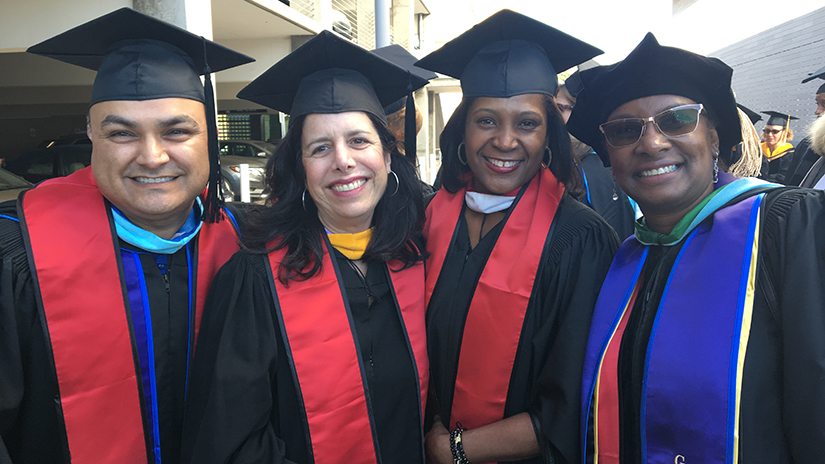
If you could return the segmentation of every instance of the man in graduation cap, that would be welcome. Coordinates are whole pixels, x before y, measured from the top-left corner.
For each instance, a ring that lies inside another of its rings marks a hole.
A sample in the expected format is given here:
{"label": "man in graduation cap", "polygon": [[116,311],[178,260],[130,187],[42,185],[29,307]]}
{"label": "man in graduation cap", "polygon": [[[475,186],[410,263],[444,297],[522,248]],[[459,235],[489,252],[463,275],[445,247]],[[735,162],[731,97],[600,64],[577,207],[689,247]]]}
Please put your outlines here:
{"label": "man in graduation cap", "polygon": [[793,157],[794,147],[790,142],[793,138],[793,132],[790,128],[790,121],[799,118],[775,111],[764,111],[761,113],[769,115],[768,121],[762,131],[763,137],[763,141],[761,145],[763,154],[768,162],[768,172],[763,170],[760,177],[766,180],[773,182],[784,183],[784,174],[781,173],[786,170]]}
{"label": "man in graduation cap", "polygon": [[[810,170],[813,165],[820,157],[811,147],[811,136],[806,136],[796,147],[791,160],[785,173],[785,184],[791,186],[799,186]],[[822,83],[817,89],[815,93],[815,102],[817,106],[814,112],[819,119],[825,111],[825,83]],[[818,79],[825,80],[825,66],[812,73],[802,81],[803,84]]]}
{"label": "man in graduation cap", "polygon": [[17,202],[0,205],[0,255],[4,261],[0,273],[0,373],[0,462],[53,463],[84,462],[109,463],[177,462],[189,363],[207,290],[216,271],[238,248],[233,215],[221,207],[218,194],[217,136],[210,73],[253,61],[248,57],[156,19],[125,8],[89,22],[32,47],[28,51],[98,71],[92,90],[87,130],[93,145],[92,165],[67,177],[45,181],[23,194]]}

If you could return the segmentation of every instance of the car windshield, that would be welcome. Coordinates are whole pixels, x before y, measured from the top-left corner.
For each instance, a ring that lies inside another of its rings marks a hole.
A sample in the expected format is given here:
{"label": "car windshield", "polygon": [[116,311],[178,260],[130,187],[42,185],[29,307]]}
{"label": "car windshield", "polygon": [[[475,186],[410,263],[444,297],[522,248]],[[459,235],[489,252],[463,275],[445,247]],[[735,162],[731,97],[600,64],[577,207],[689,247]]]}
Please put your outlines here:
{"label": "car windshield", "polygon": [[20,188],[26,188],[32,185],[28,182],[3,169],[0,169],[0,190],[6,190]]}

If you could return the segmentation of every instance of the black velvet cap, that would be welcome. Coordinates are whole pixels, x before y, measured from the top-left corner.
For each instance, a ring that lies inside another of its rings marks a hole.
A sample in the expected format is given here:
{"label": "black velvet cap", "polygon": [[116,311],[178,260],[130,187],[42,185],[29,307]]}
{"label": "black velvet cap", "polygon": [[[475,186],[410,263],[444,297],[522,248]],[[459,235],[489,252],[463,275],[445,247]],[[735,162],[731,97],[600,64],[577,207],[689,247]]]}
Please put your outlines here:
{"label": "black velvet cap", "polygon": [[769,115],[768,122],[767,120],[766,125],[772,125],[786,127],[789,125],[789,120],[796,120],[800,118],[795,117],[782,113],[774,111],[762,111],[763,114]]}
{"label": "black velvet cap", "polygon": [[409,72],[405,69],[329,31],[322,32],[276,63],[239,92],[239,97],[291,115],[290,124],[299,116],[314,113],[339,113],[351,111],[363,111],[387,121],[383,108],[407,94],[409,86],[419,88],[426,84],[427,80]]}
{"label": "black velvet cap", "polygon": [[762,116],[752,110],[751,110],[743,105],[737,103],[737,107],[743,111],[747,116],[750,120],[752,124],[756,124],[757,122],[762,120],[763,118]]}
{"label": "black velvet cap", "polygon": [[568,92],[575,98],[581,92],[583,85],[579,71],[576,71],[567,78],[564,82],[564,84]]}
{"label": "black velvet cap", "polygon": [[[438,78],[434,72],[415,66],[418,59],[401,46],[396,44],[395,44],[373,50],[373,53],[406,69],[411,73],[417,75],[427,81]],[[405,96],[385,107],[384,110],[387,115],[394,113],[401,110],[406,105],[407,97]],[[417,87],[412,89],[414,91],[421,87]]]}
{"label": "black velvet cap", "polygon": [[720,152],[726,152],[741,141],[741,131],[736,103],[731,87],[732,69],[719,59],[702,56],[677,48],[661,46],[649,32],[642,41],[624,60],[609,66],[602,66],[581,71],[582,88],[577,97],[577,101],[567,125],[568,130],[578,139],[596,150],[605,165],[609,165],[608,153],[599,127],[616,108],[629,101],[655,95],[676,95],[685,97],[703,105],[713,120],[720,138]]}
{"label": "black velvet cap", "polygon": [[[122,8],[76,27],[29,48],[29,52],[97,71],[89,106],[106,101],[138,101],[168,98],[186,98],[204,103],[208,138],[208,154],[210,162],[210,178],[204,206],[204,217],[209,222],[219,222],[222,200],[219,194],[221,179],[214,92],[209,74],[255,61],[250,57],[234,51],[178,27],[128,8]],[[199,75],[205,75],[205,81],[201,82]]]}
{"label": "black velvet cap", "polygon": [[178,27],[128,8],[122,8],[76,27],[31,47],[26,51],[97,71],[90,104],[114,100],[144,100],[175,97],[186,98],[206,103],[203,84],[198,76],[206,73],[219,71],[254,61],[254,59],[213,42]]}
{"label": "black velvet cap", "polygon": [[542,94],[555,96],[558,87],[557,72],[563,71],[603,53],[601,50],[545,24],[521,14],[505,9],[496,13],[417,62],[417,66],[460,79],[464,97],[489,97],[504,98],[525,94]]}

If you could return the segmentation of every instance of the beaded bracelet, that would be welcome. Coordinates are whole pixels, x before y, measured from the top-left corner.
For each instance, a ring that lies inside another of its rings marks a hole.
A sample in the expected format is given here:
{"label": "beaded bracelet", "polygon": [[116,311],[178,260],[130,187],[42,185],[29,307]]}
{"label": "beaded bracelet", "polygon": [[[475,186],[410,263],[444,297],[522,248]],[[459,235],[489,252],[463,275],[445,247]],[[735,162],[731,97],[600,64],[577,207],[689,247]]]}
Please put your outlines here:
{"label": "beaded bracelet", "polygon": [[462,427],[460,422],[456,422],[456,428],[450,434],[450,446],[454,461],[454,464],[470,464],[470,463],[465,454],[462,441],[462,433],[467,430]]}

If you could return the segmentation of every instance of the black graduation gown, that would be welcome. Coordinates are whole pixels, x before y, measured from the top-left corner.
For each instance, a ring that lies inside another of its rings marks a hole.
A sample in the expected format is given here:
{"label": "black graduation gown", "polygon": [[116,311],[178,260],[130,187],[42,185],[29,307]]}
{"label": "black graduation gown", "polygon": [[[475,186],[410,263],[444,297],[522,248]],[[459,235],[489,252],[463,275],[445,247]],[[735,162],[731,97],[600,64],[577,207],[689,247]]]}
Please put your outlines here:
{"label": "black graduation gown", "polygon": [[[635,213],[626,194],[621,189],[613,178],[610,170],[606,168],[596,152],[590,152],[584,156],[580,162],[586,181],[587,192],[578,199],[592,208],[616,231],[620,241],[624,240],[635,232]],[[612,199],[614,195],[618,196],[616,200]]]}
{"label": "black graduation gown", "polygon": [[800,185],[802,187],[810,188],[814,188],[819,181],[825,176],[825,159],[820,157],[811,167],[809,171],[803,179]]}
{"label": "black graduation gown", "polygon": [[[766,195],[764,223],[760,236],[760,252],[757,263],[757,283],[750,336],[744,367],[741,398],[739,463],[751,464],[822,463],[825,451],[825,242],[822,238],[825,227],[825,192],[799,189],[780,189]],[[670,247],[652,246],[644,272],[644,283],[630,316],[621,342],[618,365],[620,409],[621,463],[640,463],[640,441],[639,428],[642,381],[649,338],[668,274],[684,242]]]}
{"label": "black graduation gown", "polygon": [[820,157],[810,148],[811,138],[806,136],[795,148],[793,156],[784,174],[785,185],[792,186],[800,186],[803,179],[814,163]]}
{"label": "black graduation gown", "polygon": [[767,171],[763,162],[760,178],[770,182],[781,184],[786,184],[786,174],[787,174],[795,156],[795,148],[791,147],[780,157],[767,160]]}
{"label": "black graduation gown", "polygon": [[[579,421],[578,402],[587,335],[596,296],[618,246],[616,234],[598,215],[566,193],[562,199],[545,243],[533,292],[529,302],[511,376],[504,416],[508,417],[524,412],[530,412],[543,456],[520,462],[529,463],[552,462],[574,462],[580,442],[577,425]],[[443,422],[448,425],[460,350],[473,348],[460,346],[464,323],[476,284],[505,223],[506,217],[481,239],[475,248],[471,249],[466,221],[462,212],[459,217],[457,237],[446,256],[439,279],[428,307],[427,328],[432,385]]]}
{"label": "black graduation gown", "polygon": [[[206,303],[193,366],[184,432],[183,462],[199,463],[310,463],[306,419],[299,399],[272,297],[264,255],[240,250],[218,272]],[[337,266],[344,281],[368,381],[382,461],[386,464],[402,463],[423,463],[423,449],[416,375],[388,283],[386,264],[370,264],[365,278],[375,301],[370,306],[367,292],[357,273],[347,263],[347,259],[336,250]]]}
{"label": "black graduation gown", "polygon": [[[58,394],[57,380],[50,346],[44,331],[44,322],[35,302],[35,291],[19,223],[0,216],[0,256],[2,260],[0,271],[0,439],[0,463],[68,463],[68,445],[62,420],[55,405]],[[146,282],[153,325],[161,449],[162,462],[178,463],[184,406],[189,332],[189,277],[185,247],[169,257],[168,286],[153,254],[141,252],[141,263]],[[0,203],[0,215],[17,217],[16,201]],[[123,249],[136,250],[133,246],[120,242]],[[94,286],[94,276],[89,276],[89,284]]]}

